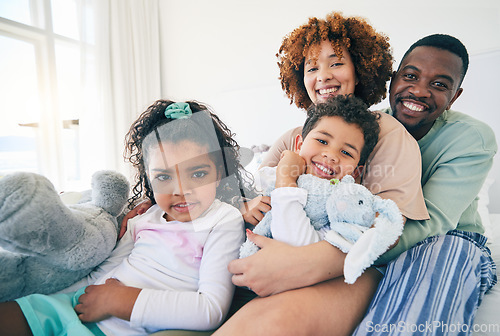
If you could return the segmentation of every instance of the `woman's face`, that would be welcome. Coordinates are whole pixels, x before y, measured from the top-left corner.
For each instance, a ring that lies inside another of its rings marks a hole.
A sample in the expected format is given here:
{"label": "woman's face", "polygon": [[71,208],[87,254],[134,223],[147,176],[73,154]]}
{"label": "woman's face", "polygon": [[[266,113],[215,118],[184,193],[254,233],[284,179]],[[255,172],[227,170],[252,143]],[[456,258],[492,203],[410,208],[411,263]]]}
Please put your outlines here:
{"label": "woman's face", "polygon": [[343,47],[342,52],[342,58],[337,57],[330,41],[325,39],[321,44],[311,47],[305,60],[304,67],[304,84],[310,99],[314,103],[324,102],[329,97],[341,94],[344,95],[349,94],[353,94],[357,83],[357,79],[353,62],[347,49]]}

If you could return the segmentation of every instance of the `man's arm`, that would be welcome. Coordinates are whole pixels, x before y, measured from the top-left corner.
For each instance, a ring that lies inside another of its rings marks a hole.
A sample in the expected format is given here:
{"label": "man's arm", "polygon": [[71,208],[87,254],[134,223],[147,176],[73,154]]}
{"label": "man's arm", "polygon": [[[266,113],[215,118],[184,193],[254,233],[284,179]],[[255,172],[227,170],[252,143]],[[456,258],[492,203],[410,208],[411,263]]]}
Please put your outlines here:
{"label": "man's arm", "polygon": [[[496,144],[493,133],[489,134],[487,129],[480,133],[475,129],[464,129],[456,133],[456,137],[447,141],[432,143],[436,150],[423,155],[434,155],[436,164],[431,164],[423,169],[423,189],[426,205],[430,216],[430,220],[407,220],[405,228],[397,246],[382,256],[378,263],[385,263],[429,236],[444,234],[450,230],[456,229],[459,222],[463,226],[470,225],[474,229],[477,213],[473,203],[492,165],[496,149]],[[429,162],[430,158],[424,158],[425,162]]]}

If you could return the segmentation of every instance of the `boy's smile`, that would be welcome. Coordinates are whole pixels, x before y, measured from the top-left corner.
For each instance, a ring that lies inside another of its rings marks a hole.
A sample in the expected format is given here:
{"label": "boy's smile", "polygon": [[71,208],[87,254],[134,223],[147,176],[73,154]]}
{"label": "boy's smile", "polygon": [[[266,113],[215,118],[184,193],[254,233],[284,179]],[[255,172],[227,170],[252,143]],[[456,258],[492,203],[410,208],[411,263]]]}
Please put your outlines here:
{"label": "boy's smile", "polygon": [[326,116],[321,118],[315,127],[307,135],[305,139],[299,138],[297,145],[296,152],[306,161],[306,173],[325,179],[330,179],[335,178],[340,179],[346,175],[352,174],[358,165],[364,144],[364,137],[362,131],[357,125],[346,123],[341,117],[335,116],[328,117]]}

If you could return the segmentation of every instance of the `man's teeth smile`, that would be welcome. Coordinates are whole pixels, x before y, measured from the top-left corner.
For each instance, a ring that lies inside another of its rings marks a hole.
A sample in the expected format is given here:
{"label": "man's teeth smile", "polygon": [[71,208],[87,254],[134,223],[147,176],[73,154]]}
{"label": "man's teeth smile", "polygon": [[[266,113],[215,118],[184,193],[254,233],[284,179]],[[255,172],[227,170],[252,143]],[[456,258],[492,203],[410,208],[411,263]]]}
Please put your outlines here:
{"label": "man's teeth smile", "polygon": [[330,88],[322,89],[318,90],[318,91],[320,95],[330,94],[336,92],[340,88],[334,87]]}
{"label": "man's teeth smile", "polygon": [[416,112],[420,112],[424,110],[424,106],[406,101],[404,101],[402,102],[403,106],[412,111]]}
{"label": "man's teeth smile", "polygon": [[314,163],[315,166],[323,172],[328,175],[333,175],[334,173],[333,171],[329,169],[324,166],[317,163]]}

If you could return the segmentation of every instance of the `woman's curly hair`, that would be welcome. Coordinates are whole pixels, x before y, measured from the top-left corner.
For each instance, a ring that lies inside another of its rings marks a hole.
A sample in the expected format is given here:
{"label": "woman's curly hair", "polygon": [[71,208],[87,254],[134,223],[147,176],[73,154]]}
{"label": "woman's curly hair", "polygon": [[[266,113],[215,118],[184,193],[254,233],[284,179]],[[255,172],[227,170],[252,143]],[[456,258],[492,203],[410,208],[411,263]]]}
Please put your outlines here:
{"label": "woman's curly hair", "polygon": [[289,99],[300,108],[307,109],[312,102],[307,93],[304,83],[304,61],[311,47],[318,45],[325,40],[331,41],[334,50],[338,57],[342,57],[342,47],[346,48],[351,56],[356,72],[358,83],[355,88],[354,95],[360,98],[369,106],[379,102],[386,97],[386,85],[391,76],[393,60],[391,49],[386,36],[376,32],[372,26],[364,19],[357,17],[344,17],[340,12],[333,12],[327,15],[326,19],[310,18],[308,22],[293,31],[285,37],[277,55],[281,84]]}
{"label": "woman's curly hair", "polygon": [[[133,208],[137,201],[145,196],[155,205],[154,194],[147,175],[147,165],[148,151],[154,146],[158,146],[158,140],[178,143],[184,140],[190,140],[202,146],[208,146],[209,153],[221,153],[221,155],[211,155],[221,179],[217,191],[217,198],[232,205],[237,206],[241,198],[247,196],[254,196],[253,191],[248,187],[253,181],[252,177],[241,165],[239,159],[239,144],[233,139],[234,135],[223,122],[202,103],[195,101],[187,101],[194,117],[183,119],[173,119],[165,117],[165,109],[174,102],[169,100],[157,100],[143,112],[131,126],[126,138],[125,159],[132,164],[136,171],[136,183],[132,190],[133,195],[128,199],[129,209]],[[206,117],[196,119],[194,115],[201,112],[205,113]],[[216,143],[207,138],[213,138],[214,129],[217,138]],[[168,123],[169,127],[160,127]]]}

